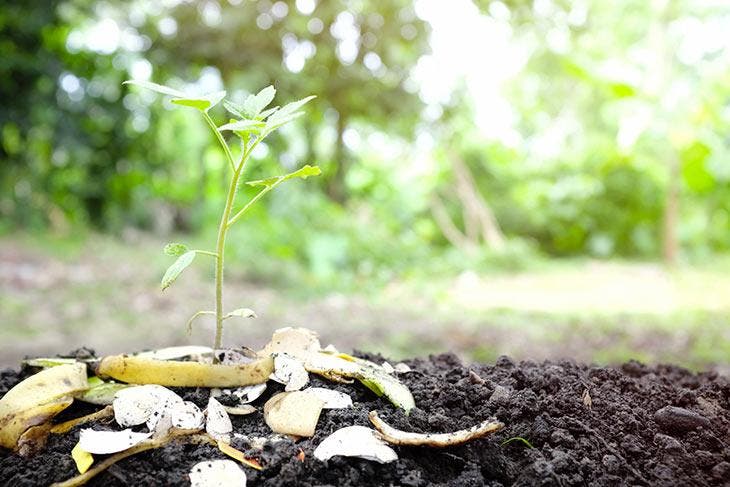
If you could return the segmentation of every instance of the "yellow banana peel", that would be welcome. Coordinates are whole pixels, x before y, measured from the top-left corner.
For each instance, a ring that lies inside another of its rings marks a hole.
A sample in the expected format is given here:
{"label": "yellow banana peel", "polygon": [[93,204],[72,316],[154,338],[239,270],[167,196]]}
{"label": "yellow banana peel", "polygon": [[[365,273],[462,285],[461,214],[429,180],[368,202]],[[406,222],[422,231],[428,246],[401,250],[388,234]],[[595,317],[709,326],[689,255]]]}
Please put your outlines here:
{"label": "yellow banana peel", "polygon": [[169,360],[159,360],[134,356],[116,355],[103,358],[97,366],[96,372],[98,376],[110,377],[120,381],[136,384],[154,384],[175,387],[234,387],[250,385],[266,382],[274,369],[273,358],[269,357],[261,358],[249,363],[233,365],[212,364]]}
{"label": "yellow banana peel", "polygon": [[4,395],[0,400],[0,445],[7,448],[14,449],[18,446],[18,440],[24,432],[33,426],[44,424],[72,403],[74,395],[88,389],[86,366],[80,363],[61,365],[43,370],[19,383]]}

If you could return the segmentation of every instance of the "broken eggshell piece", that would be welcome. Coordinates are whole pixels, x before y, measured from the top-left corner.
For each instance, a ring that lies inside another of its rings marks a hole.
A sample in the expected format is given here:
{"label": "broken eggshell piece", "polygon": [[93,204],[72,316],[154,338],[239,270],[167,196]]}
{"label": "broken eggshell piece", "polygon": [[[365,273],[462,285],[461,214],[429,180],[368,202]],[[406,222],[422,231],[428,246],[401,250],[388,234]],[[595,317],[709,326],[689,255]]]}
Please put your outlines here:
{"label": "broken eggshell piece", "polygon": [[269,378],[275,381],[285,385],[285,391],[289,392],[299,390],[309,382],[309,376],[302,362],[292,357],[285,353],[276,353],[274,356],[274,371]]}
{"label": "broken eggshell piece", "polygon": [[152,430],[155,426],[167,408],[183,402],[182,398],[172,391],[162,386],[156,385],[144,385],[124,389],[117,392],[113,404],[115,418],[118,424],[124,427],[134,426],[144,423]]}
{"label": "broken eggshell piece", "polygon": [[126,450],[132,447],[151,436],[151,433],[136,433],[128,429],[121,431],[98,431],[90,429],[82,429],[80,433],[80,437],[78,445],[81,450],[94,454],[108,454],[115,453]]}
{"label": "broken eggshell piece", "polygon": [[189,476],[191,487],[245,487],[247,482],[246,474],[236,463],[230,460],[212,460],[198,463],[192,467]]}
{"label": "broken eggshell piece", "polygon": [[268,426],[276,433],[308,437],[313,436],[323,406],[325,402],[316,395],[303,391],[277,393],[269,399],[264,406],[264,419]]}
{"label": "broken eggshell piece", "polygon": [[397,453],[383,441],[375,430],[362,426],[355,425],[339,429],[323,440],[312,454],[321,461],[325,461],[335,456],[355,457],[386,464],[398,459]]}
{"label": "broken eggshell piece", "polygon": [[222,405],[215,398],[211,397],[209,400],[206,412],[206,432],[212,437],[217,440],[228,442],[230,441],[230,434],[233,429],[231,421],[227,413]]}
{"label": "broken eggshell piece", "polygon": [[252,402],[260,397],[267,388],[266,382],[261,384],[259,384],[248,386],[238,388],[232,391],[232,395],[238,398],[240,403],[245,404]]}
{"label": "broken eggshell piece", "polygon": [[347,394],[334,390],[321,387],[311,387],[301,391],[308,393],[313,394],[324,402],[323,409],[341,409],[351,407],[353,406],[352,398]]}
{"label": "broken eggshell piece", "polygon": [[169,411],[171,419],[172,426],[176,428],[193,430],[202,428],[204,421],[204,416],[201,410],[193,403],[188,401],[184,401],[173,406]]}

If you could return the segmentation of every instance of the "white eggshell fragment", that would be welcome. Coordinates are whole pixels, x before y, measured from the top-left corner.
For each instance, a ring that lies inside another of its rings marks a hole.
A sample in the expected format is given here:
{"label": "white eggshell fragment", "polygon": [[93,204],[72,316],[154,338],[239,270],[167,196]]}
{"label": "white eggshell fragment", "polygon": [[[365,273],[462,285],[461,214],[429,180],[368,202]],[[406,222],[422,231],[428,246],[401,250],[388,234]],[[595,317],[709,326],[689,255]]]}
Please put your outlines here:
{"label": "white eggshell fragment", "polygon": [[313,436],[324,402],[315,395],[302,391],[286,392],[277,394],[268,400],[264,406],[264,419],[268,426],[276,433],[308,437]]}
{"label": "white eggshell fragment", "polygon": [[193,466],[189,474],[191,487],[245,487],[247,482],[246,474],[236,463],[230,460],[212,460],[200,462]]}
{"label": "white eggshell fragment", "polygon": [[262,395],[266,388],[266,383],[260,383],[262,384],[257,384],[238,388],[233,390],[232,394],[239,399],[239,402],[245,404],[252,402]]}
{"label": "white eggshell fragment", "polygon": [[336,456],[356,457],[381,463],[388,463],[398,459],[397,453],[380,438],[375,430],[362,426],[349,426],[336,431],[322,441],[313,453],[316,459],[324,461]]}
{"label": "white eggshell fragment", "polygon": [[80,433],[79,446],[84,451],[94,454],[110,454],[126,450],[132,447],[151,436],[151,433],[136,433],[128,429],[121,431],[98,431],[90,429],[82,429]]}
{"label": "white eggshell fragment", "polygon": [[186,401],[177,405],[170,410],[171,419],[173,427],[183,429],[201,429],[204,423],[204,416],[201,410],[193,402]]}
{"label": "white eggshell fragment", "polygon": [[216,399],[211,397],[208,402],[206,422],[206,432],[217,440],[228,442],[230,438],[229,436],[233,429],[231,421],[227,413],[222,405]]}
{"label": "white eggshell fragment", "polygon": [[309,380],[309,376],[303,364],[300,360],[295,359],[284,353],[277,353],[274,357],[274,371],[270,378],[275,381],[286,385],[285,390],[287,392],[299,390],[307,384]]}
{"label": "white eggshell fragment", "polygon": [[351,407],[353,406],[352,398],[347,394],[334,390],[321,387],[311,387],[301,391],[308,393],[313,394],[324,402],[323,409],[341,409]]}
{"label": "white eggshell fragment", "polygon": [[113,407],[116,421],[119,425],[124,427],[133,426],[148,422],[156,411],[158,419],[152,419],[152,424],[150,429],[153,429],[166,407],[183,402],[182,398],[170,390],[162,386],[156,385],[142,385],[144,386],[131,387],[118,391],[113,402]]}

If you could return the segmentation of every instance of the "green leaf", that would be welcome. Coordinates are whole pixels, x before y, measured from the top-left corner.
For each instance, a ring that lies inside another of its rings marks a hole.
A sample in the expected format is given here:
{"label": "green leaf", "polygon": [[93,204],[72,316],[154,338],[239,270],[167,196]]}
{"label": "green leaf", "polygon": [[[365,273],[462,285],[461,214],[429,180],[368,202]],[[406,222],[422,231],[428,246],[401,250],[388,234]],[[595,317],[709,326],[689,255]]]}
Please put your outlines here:
{"label": "green leaf", "polygon": [[255,120],[245,119],[231,122],[227,124],[221,126],[217,129],[220,131],[230,130],[236,132],[247,132],[258,131],[265,126],[265,123],[260,121]]}
{"label": "green leaf", "polygon": [[263,120],[278,110],[279,108],[280,107],[276,106],[263,111],[257,116],[257,119]]}
{"label": "green leaf", "polygon": [[274,98],[276,91],[273,86],[268,86],[255,95],[249,95],[246,99],[242,108],[247,118],[256,118],[264,108],[268,106]]}
{"label": "green leaf", "polygon": [[164,248],[164,254],[172,256],[179,256],[183,254],[188,251],[188,247],[184,244],[172,242],[167,244]]}
{"label": "green leaf", "polygon": [[219,103],[226,95],[226,91],[221,91],[217,92],[211,93],[198,98],[188,98],[182,97],[171,100],[173,104],[195,108],[200,111],[206,112],[211,108]]}
{"label": "green leaf", "polygon": [[117,392],[125,388],[132,387],[128,384],[119,383],[111,381],[106,382],[96,377],[92,377],[88,380],[90,388],[77,398],[80,400],[91,404],[102,405],[108,405],[112,403]]}
{"label": "green leaf", "polygon": [[320,175],[322,170],[317,166],[306,165],[298,170],[288,174],[280,176],[272,177],[260,180],[249,181],[245,183],[250,186],[260,186],[271,187],[290,179],[297,178],[306,179],[307,177]]}
{"label": "green leaf", "polygon": [[270,132],[279,128],[280,127],[301,116],[305,113],[300,111],[290,114],[285,117],[274,117],[280,112],[277,112],[269,118],[267,122],[266,127],[267,132]]}
{"label": "green leaf", "polygon": [[282,120],[295,113],[300,108],[307,103],[317,97],[313,95],[285,105],[271,116],[268,122],[277,123]]}
{"label": "green leaf", "polygon": [[244,112],[243,106],[237,103],[228,100],[224,100],[223,105],[226,110],[233,115],[241,119],[246,119]]}
{"label": "green leaf", "polygon": [[176,97],[183,97],[186,95],[182,92],[166,86],[151,82],[138,80],[128,80],[121,83],[124,85],[128,84],[137,86],[154,91],[161,94],[168,95]]}
{"label": "green leaf", "polygon": [[163,291],[169,287],[178,277],[194,260],[196,253],[195,251],[188,251],[180,256],[166,271],[161,282],[161,287]]}

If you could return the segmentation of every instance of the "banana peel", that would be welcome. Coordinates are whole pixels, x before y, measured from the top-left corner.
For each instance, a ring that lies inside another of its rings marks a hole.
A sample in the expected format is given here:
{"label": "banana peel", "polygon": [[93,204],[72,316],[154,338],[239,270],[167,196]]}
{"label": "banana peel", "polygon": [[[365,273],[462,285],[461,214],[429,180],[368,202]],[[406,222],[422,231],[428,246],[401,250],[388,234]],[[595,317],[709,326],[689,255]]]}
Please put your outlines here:
{"label": "banana peel", "polygon": [[266,382],[274,369],[273,357],[263,357],[248,363],[232,365],[212,364],[188,361],[160,360],[136,356],[120,355],[104,357],[96,367],[96,375],[103,377],[109,377],[124,382],[138,384],[154,384],[173,387],[238,387]]}
{"label": "banana peel", "polygon": [[4,395],[0,400],[0,446],[11,449],[17,449],[18,441],[22,434],[31,427],[43,424],[68,407],[73,401],[73,396],[88,389],[88,385],[86,373],[86,365],[79,363],[60,365],[43,370],[19,383]]}

